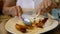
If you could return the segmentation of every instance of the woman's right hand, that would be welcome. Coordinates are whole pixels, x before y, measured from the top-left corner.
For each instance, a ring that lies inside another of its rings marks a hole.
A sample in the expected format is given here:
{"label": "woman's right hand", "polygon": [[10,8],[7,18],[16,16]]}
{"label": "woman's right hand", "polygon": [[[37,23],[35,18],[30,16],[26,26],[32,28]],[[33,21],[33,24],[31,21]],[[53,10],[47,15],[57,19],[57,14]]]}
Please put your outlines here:
{"label": "woman's right hand", "polygon": [[[23,12],[21,7],[19,6],[14,6],[9,8],[8,6],[9,10],[8,11],[4,11],[4,14],[14,16],[22,16]],[[6,10],[7,10],[7,9],[6,8]]]}

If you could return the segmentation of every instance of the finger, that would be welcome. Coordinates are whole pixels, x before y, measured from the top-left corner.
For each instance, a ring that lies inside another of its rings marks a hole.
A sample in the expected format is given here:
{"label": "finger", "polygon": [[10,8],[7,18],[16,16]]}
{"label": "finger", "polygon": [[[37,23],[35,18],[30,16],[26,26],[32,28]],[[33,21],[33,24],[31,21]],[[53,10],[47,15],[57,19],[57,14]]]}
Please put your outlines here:
{"label": "finger", "polygon": [[23,12],[21,6],[18,6],[19,9],[21,14],[23,14]]}
{"label": "finger", "polygon": [[37,14],[42,15],[46,12],[42,10],[41,9],[40,13]]}
{"label": "finger", "polygon": [[15,16],[18,16],[18,10],[16,6],[14,8],[15,12]]}
{"label": "finger", "polygon": [[50,6],[52,2],[51,1],[51,0],[46,1],[48,2],[48,6]]}
{"label": "finger", "polygon": [[17,13],[18,11],[18,16],[22,16],[22,8],[19,6],[17,6],[17,11],[18,9]]}
{"label": "finger", "polygon": [[41,11],[44,7],[44,3],[42,3],[44,2],[40,3],[40,5],[38,13],[39,15],[42,14],[42,11]]}
{"label": "finger", "polygon": [[46,8],[48,7],[48,4],[47,0],[44,2],[45,9]]}
{"label": "finger", "polygon": [[40,8],[38,9],[43,9],[44,7],[44,3],[43,1],[40,5]]}
{"label": "finger", "polygon": [[15,5],[14,8],[13,6],[11,10],[12,16],[17,16],[17,9]]}
{"label": "finger", "polygon": [[45,5],[45,9],[46,8],[51,5],[51,0],[46,0],[44,1]]}

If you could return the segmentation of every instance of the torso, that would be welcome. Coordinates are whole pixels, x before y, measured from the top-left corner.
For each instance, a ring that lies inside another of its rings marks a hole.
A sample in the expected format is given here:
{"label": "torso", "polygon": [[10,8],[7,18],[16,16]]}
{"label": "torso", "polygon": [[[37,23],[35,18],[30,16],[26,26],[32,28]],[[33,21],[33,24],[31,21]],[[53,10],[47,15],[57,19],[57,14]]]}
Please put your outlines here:
{"label": "torso", "polygon": [[41,0],[17,0],[17,1],[16,5],[19,6],[21,6],[23,10],[23,12],[32,12],[37,9],[34,8],[38,8],[40,3],[43,1]]}

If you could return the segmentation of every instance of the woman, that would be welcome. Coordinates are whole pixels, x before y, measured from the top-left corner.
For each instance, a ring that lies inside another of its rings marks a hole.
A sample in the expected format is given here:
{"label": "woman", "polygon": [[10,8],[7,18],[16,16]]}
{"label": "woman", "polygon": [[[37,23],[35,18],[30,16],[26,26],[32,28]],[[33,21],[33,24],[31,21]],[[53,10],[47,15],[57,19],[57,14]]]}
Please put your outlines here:
{"label": "woman", "polygon": [[[12,16],[21,16],[23,13],[24,12],[24,8],[27,8],[27,9],[30,8],[29,10],[26,11],[31,11],[31,10],[34,11],[35,9],[34,8],[40,7],[38,8],[39,11],[38,11],[38,13],[40,15],[40,12],[41,14],[45,13],[44,11],[41,11],[42,9],[44,9],[51,5],[51,1],[50,0],[27,0],[27,1],[26,0],[3,0],[4,1],[4,6],[3,6],[3,14],[5,14],[5,15],[12,15]],[[5,27],[5,22],[0,24],[0,26],[1,28],[0,28],[0,34],[8,34],[4,28]],[[33,5],[31,5],[32,3]],[[34,6],[34,4],[36,5]],[[25,3],[28,2],[28,3]],[[23,4],[20,4],[23,3]],[[28,6],[26,7],[26,6]],[[38,6],[36,7],[36,6]],[[30,7],[32,7],[30,8]],[[31,8],[33,8],[31,9]],[[23,2],[22,2],[23,1]],[[24,4],[25,4],[25,5]],[[30,5],[29,5],[30,4]],[[33,9],[33,10],[32,9]],[[2,27],[3,26],[3,27]]]}
{"label": "woman", "polygon": [[[24,11],[24,7],[26,10],[27,8],[29,12],[30,11],[35,10],[36,7],[39,7],[39,9],[38,13],[40,14],[41,12],[41,14],[45,12],[43,10],[42,12],[40,11],[44,8],[46,8],[51,5],[51,1],[49,0],[4,0],[4,5],[3,10],[3,14],[7,15],[18,16],[20,15],[21,16]],[[27,2],[28,2],[28,3],[27,4]],[[34,6],[34,4],[35,4],[35,5]],[[30,8],[31,8],[31,9],[30,10]],[[22,12],[22,10],[23,10],[23,11]]]}

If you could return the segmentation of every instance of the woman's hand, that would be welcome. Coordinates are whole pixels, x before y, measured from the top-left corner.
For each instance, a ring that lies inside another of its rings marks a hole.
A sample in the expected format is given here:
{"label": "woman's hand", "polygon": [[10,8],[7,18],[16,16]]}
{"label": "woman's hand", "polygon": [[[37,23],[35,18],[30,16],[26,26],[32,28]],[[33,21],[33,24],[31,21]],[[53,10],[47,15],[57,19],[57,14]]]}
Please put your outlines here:
{"label": "woman's hand", "polygon": [[9,8],[8,6],[9,9],[4,9],[7,10],[2,12],[7,15],[17,16],[21,16],[23,12],[21,7],[19,6],[14,6]]}
{"label": "woman's hand", "polygon": [[22,8],[19,6],[15,6],[10,9],[10,14],[13,16],[21,16],[23,12],[22,13]]}
{"label": "woman's hand", "polygon": [[49,11],[46,11],[46,7],[47,8],[51,5],[51,1],[49,0],[43,0],[43,1],[40,5],[38,13],[40,16],[40,14],[44,14],[45,13]]}

